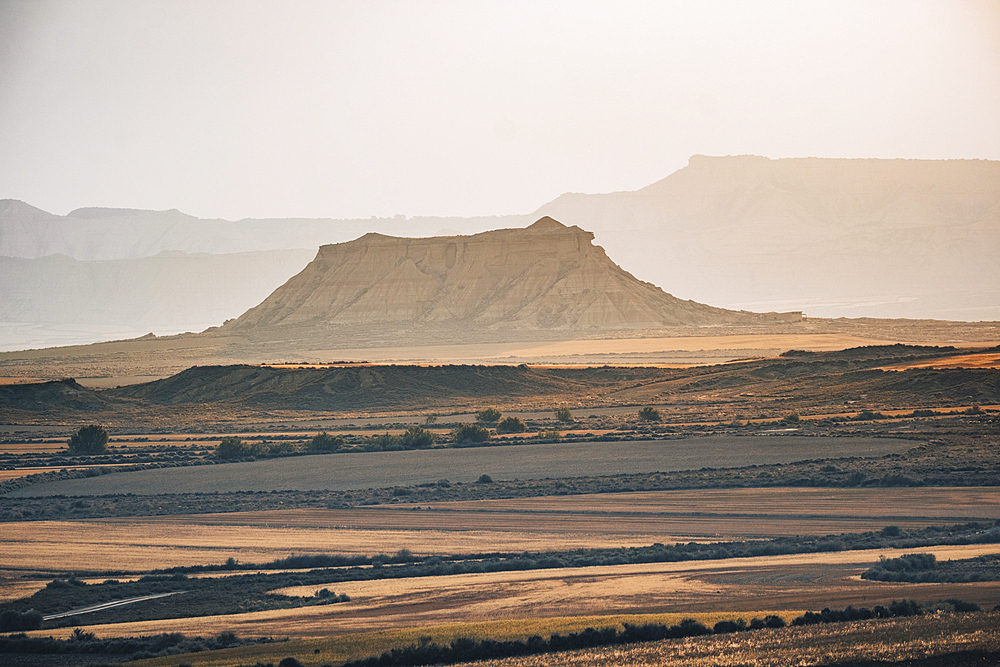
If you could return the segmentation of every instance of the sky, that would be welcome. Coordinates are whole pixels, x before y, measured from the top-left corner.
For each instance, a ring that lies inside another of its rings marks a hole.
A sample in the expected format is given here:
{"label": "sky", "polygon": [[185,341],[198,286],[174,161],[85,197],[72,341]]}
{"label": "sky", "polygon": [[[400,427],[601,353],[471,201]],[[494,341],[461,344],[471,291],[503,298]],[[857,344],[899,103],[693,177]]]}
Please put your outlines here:
{"label": "sky", "polygon": [[0,0],[0,198],[15,198],[59,215],[84,206],[172,209],[205,218],[463,216],[528,213],[565,192],[606,192],[639,189],[683,167],[692,154],[782,157],[977,158],[1000,160],[1000,0],[979,1],[603,2],[443,2],[192,0]]}

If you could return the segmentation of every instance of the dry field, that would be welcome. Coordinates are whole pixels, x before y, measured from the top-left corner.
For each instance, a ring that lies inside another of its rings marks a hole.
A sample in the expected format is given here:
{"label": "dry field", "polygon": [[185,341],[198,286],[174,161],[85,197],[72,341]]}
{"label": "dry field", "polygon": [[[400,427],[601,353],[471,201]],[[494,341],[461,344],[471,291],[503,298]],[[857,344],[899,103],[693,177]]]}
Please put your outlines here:
{"label": "dry field", "polygon": [[[475,663],[479,667],[622,667],[636,665],[651,667],[764,667],[794,665],[824,665],[869,659],[879,664],[896,664],[903,660],[920,659],[967,651],[1000,652],[1000,627],[998,615],[994,615],[922,617],[885,621],[866,621],[817,627],[787,628],[775,631],[678,640],[550,654],[514,659],[484,661]],[[996,664],[976,661],[967,664]],[[962,662],[938,663],[956,665]]]}
{"label": "dry field", "polygon": [[[903,598],[932,601],[954,597],[976,602],[988,609],[1000,602],[1000,582],[961,584],[891,584],[861,580],[858,575],[882,556],[900,556],[903,551],[874,550],[692,562],[590,567],[340,583],[326,587],[350,594],[352,601],[335,605],[218,616],[88,626],[84,628],[103,637],[177,632],[206,636],[229,630],[243,636],[286,636],[296,638],[317,638],[380,629],[426,627],[460,622],[590,615],[657,613],[717,613],[746,617],[767,609],[788,617],[822,607],[872,606]],[[931,547],[920,551],[933,553],[941,560],[972,557],[997,551],[997,545]],[[289,591],[310,595],[323,585]],[[32,633],[50,635],[51,629]]]}
{"label": "dry field", "polygon": [[[680,355],[691,363],[714,363],[728,359],[775,356],[789,349],[827,351],[870,345],[881,345],[909,342],[899,339],[872,338],[841,333],[811,334],[766,334],[633,338],[585,339],[520,343],[467,344],[325,350],[310,351],[310,357],[379,363],[438,363],[537,364],[541,363],[590,364],[613,360],[622,361],[630,355],[641,355],[644,363],[675,364]],[[990,343],[974,343],[982,346]]]}
{"label": "dry field", "polygon": [[917,361],[883,367],[882,370],[890,370],[899,371],[914,368],[933,368],[942,369],[965,368],[979,368],[983,369],[990,368],[995,369],[1000,368],[1000,352],[985,352],[983,353],[944,357],[939,359],[933,359]]}
{"label": "dry field", "polygon": [[751,437],[711,436],[645,441],[552,443],[457,449],[413,450],[278,458],[258,462],[156,469],[37,484],[10,492],[9,497],[98,495],[117,494],[202,493],[289,490],[350,490],[434,483],[442,479],[470,484],[485,473],[498,480],[558,478],[690,470],[782,463],[812,459],[876,456],[905,452],[915,444],[910,440],[869,437],[814,437],[763,435]]}
{"label": "dry field", "polygon": [[[292,555],[332,553],[370,555],[408,549],[417,555],[496,552],[516,552],[647,545],[657,543],[729,541],[792,535],[824,535],[880,529],[889,524],[908,527],[1000,519],[1000,491],[995,487],[953,488],[811,489],[791,488],[702,490],[562,496],[518,499],[428,503],[420,507],[392,505],[344,509],[308,509],[62,521],[0,523],[4,546],[0,559],[0,570],[74,571],[82,563],[99,563],[102,570],[134,571],[181,565],[218,564],[231,557],[243,562],[267,562]],[[152,498],[153,508],[169,509],[168,498]]]}
{"label": "dry field", "polygon": [[15,479],[26,476],[48,472],[68,470],[78,470],[92,468],[112,467],[119,468],[123,467],[123,464],[109,464],[107,465],[77,465],[55,466],[40,466],[21,468],[9,470],[0,470],[0,482],[11,479]]}
{"label": "dry field", "polygon": [[[527,667],[559,665],[582,667],[623,667],[627,665],[749,667],[827,664],[851,659],[860,654],[863,658],[895,661],[969,650],[996,651],[1000,648],[997,614],[947,615],[873,621],[700,638],[546,654],[535,657],[475,663],[481,667]],[[350,659],[378,655],[389,648],[417,644],[422,636],[444,646],[457,637],[523,639],[533,634],[545,637],[557,632],[565,634],[589,627],[621,627],[623,623],[675,625],[688,616],[711,627],[717,621],[732,617],[724,614],[655,615],[637,616],[621,615],[471,623],[400,630],[366,632],[317,640],[301,640],[243,649],[185,656],[184,660],[198,667],[231,667],[259,662],[276,663],[286,656],[295,655],[307,665],[338,664]],[[177,658],[161,658],[135,663],[137,667],[176,667]],[[766,611],[751,615],[762,618]]]}

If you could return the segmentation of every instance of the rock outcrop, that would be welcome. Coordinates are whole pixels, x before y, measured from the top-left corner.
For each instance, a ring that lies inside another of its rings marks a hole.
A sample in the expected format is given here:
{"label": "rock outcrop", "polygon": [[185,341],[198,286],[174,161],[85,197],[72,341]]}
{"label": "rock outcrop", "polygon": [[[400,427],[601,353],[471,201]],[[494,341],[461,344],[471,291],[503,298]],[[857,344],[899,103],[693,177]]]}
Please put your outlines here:
{"label": "rock outcrop", "polygon": [[258,305],[224,327],[234,331],[255,332],[290,327],[397,324],[444,325],[469,325],[477,327],[621,329],[750,322],[762,317],[751,313],[729,311],[675,298],[654,285],[640,281],[611,261],[600,246],[593,245],[593,234],[545,216],[525,229],[503,229],[473,235],[424,238],[398,238],[371,233],[346,243],[322,246],[313,262]]}

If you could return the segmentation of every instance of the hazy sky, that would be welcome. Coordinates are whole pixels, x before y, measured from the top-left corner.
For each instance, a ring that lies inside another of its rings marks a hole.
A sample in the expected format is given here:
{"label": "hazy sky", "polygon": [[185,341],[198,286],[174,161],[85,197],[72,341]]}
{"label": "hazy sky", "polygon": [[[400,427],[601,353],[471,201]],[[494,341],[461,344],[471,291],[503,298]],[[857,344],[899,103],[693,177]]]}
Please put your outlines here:
{"label": "hazy sky", "polygon": [[526,213],[566,191],[597,192],[638,189],[684,166],[690,154],[727,155],[1000,159],[1000,1],[733,2],[404,2],[100,1],[0,0],[0,198],[16,198],[60,215],[82,206],[176,208],[201,217],[347,217]]}

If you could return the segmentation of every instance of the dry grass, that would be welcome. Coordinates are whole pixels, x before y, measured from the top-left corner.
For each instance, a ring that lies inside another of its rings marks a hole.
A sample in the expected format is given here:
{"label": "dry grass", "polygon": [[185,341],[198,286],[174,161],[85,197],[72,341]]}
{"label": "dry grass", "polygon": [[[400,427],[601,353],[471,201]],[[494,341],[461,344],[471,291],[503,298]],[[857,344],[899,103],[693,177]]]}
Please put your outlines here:
{"label": "dry grass", "polygon": [[915,361],[883,367],[882,370],[889,370],[900,371],[913,368],[937,368],[941,369],[954,368],[968,368],[995,369],[1000,368],[1000,353],[994,352],[983,353],[944,357],[935,359]]}
{"label": "dry grass", "polygon": [[[733,616],[722,613],[702,614],[607,615],[517,619],[362,632],[240,649],[184,656],[184,662],[201,667],[228,667],[260,661],[276,663],[285,656],[296,655],[307,664],[336,664],[349,660],[380,654],[388,649],[414,644],[426,637],[439,644],[444,645],[460,637],[477,639],[522,640],[534,635],[547,638],[554,634],[566,634],[580,631],[589,627],[620,627],[625,623],[635,624],[654,623],[673,625],[686,618],[694,618],[708,626]],[[177,657],[137,661],[135,667],[174,667],[178,661]],[[752,617],[763,617],[775,611],[757,611]],[[789,617],[799,612],[782,612]]]}
{"label": "dry grass", "polygon": [[[903,598],[927,601],[955,598],[973,601],[988,609],[1000,602],[1000,582],[965,584],[893,584],[860,580],[859,574],[883,555],[894,558],[905,551],[881,550],[733,559],[727,560],[557,569],[327,584],[285,591],[309,596],[322,587],[352,596],[350,602],[326,606],[216,616],[88,626],[84,629],[105,637],[174,632],[205,636],[231,630],[242,636],[317,638],[376,630],[423,628],[453,623],[532,619],[578,615],[665,613],[689,615],[708,612],[731,616],[752,616],[762,609],[778,610],[784,616],[795,610],[872,606]],[[997,545],[921,548],[942,560],[971,557],[997,551]],[[44,636],[52,631],[35,631]]]}
{"label": "dry grass", "polygon": [[899,661],[971,650],[1000,652],[1000,614],[990,614],[933,616],[883,621],[879,620],[708,637],[541,655],[525,658],[477,662],[478,667],[622,667],[634,665],[653,667],[756,667],[794,665],[822,665],[851,660]]}
{"label": "dry grass", "polygon": [[[911,527],[1000,517],[1000,493],[996,487],[929,488],[821,489],[794,488],[694,490],[560,496],[518,499],[426,503],[425,509],[396,505],[346,509],[305,509],[57,521],[13,522],[0,524],[5,546],[0,556],[0,569],[80,570],[80,563],[97,564],[103,569],[134,571],[173,566],[221,563],[231,556],[242,562],[267,562],[292,555],[331,553],[370,555],[408,549],[417,554],[538,551],[649,545],[657,542],[722,541],[785,535],[823,535],[879,529],[888,524]],[[155,511],[170,499],[151,498],[150,511]]]}
{"label": "dry grass", "polygon": [[[676,364],[676,352],[691,352],[694,358],[699,352],[712,353],[731,351],[736,356],[772,356],[789,349],[827,351],[867,345],[882,345],[908,341],[857,336],[841,333],[822,334],[757,334],[710,336],[589,339],[516,343],[464,344],[324,350],[311,351],[310,356],[381,363],[533,363],[557,360],[567,363],[575,363],[573,357],[643,354],[644,362]],[[706,362],[712,363],[717,354],[709,354]],[[656,359],[657,353],[664,353],[663,359]]]}
{"label": "dry grass", "polygon": [[[938,519],[945,521],[959,521],[966,517],[1000,519],[1000,487],[917,487],[912,488],[775,488],[709,489],[657,491],[434,503],[425,503],[425,508],[493,512],[557,512],[650,514],[691,513],[732,517],[754,515],[755,522],[766,521],[769,535],[793,534],[783,532],[782,517],[793,518],[797,527],[807,518],[866,520],[879,527],[898,520]],[[806,526],[798,534],[815,534]],[[700,524],[708,517],[698,516],[694,521]],[[877,503],[877,516],[872,516],[872,506]],[[737,528],[731,534],[742,532]]]}

